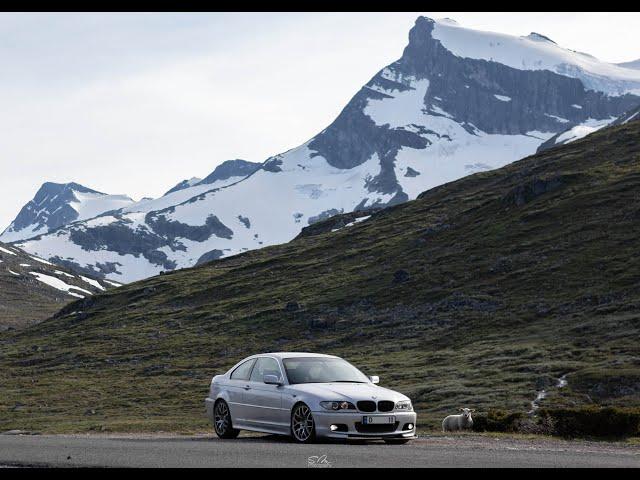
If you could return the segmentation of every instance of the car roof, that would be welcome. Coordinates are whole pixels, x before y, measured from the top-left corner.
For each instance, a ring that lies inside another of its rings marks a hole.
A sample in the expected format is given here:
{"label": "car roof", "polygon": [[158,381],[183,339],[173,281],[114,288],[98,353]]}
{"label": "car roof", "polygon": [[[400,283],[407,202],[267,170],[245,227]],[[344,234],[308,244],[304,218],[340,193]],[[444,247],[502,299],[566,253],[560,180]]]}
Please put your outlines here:
{"label": "car roof", "polygon": [[266,353],[258,354],[254,356],[264,356],[266,355],[282,359],[289,358],[307,357],[332,358],[340,358],[333,355],[320,354],[316,353],[300,352],[268,352]]}

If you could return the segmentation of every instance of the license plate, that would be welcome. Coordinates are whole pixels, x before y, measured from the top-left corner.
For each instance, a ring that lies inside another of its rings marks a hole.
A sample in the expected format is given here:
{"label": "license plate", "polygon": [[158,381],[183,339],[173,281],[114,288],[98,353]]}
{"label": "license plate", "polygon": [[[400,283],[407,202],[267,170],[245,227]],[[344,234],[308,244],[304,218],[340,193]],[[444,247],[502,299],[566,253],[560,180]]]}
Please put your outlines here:
{"label": "license plate", "polygon": [[364,425],[373,424],[391,424],[395,423],[395,416],[363,416],[362,422]]}

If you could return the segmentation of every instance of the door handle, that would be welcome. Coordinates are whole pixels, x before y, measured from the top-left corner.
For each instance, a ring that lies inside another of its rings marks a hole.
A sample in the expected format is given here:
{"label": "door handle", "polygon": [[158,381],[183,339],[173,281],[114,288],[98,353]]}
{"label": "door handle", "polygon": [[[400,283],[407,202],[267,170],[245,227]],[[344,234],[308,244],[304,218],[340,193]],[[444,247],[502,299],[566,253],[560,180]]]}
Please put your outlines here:
{"label": "door handle", "polygon": [[250,390],[251,388],[251,386],[249,385],[247,385],[243,388],[246,390]]}

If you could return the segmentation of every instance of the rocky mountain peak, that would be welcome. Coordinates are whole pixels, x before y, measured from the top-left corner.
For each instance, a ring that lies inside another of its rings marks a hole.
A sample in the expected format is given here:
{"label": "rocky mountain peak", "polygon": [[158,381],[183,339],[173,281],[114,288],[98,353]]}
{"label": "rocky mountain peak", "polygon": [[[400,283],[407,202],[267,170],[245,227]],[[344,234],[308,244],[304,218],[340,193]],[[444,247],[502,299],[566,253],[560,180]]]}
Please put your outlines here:
{"label": "rocky mountain peak", "polygon": [[0,236],[0,241],[11,242],[34,237],[49,232],[74,221],[91,218],[107,211],[118,209],[133,203],[132,199],[124,195],[109,195],[74,182],[64,183],[45,182],[38,190],[33,199],[24,206],[11,224]]}
{"label": "rocky mountain peak", "polygon": [[74,182],[64,183],[44,182],[41,186],[34,197],[33,201],[39,204],[48,197],[58,195],[64,195],[64,198],[69,198],[73,196],[73,192],[91,193],[105,195],[102,193]]}
{"label": "rocky mountain peak", "polygon": [[548,37],[544,35],[540,34],[536,32],[531,32],[530,34],[525,37],[529,39],[535,41],[549,42],[555,44],[557,43],[555,42]]}
{"label": "rocky mountain peak", "polygon": [[241,159],[234,159],[232,160],[226,160],[216,167],[213,172],[202,180],[199,184],[211,184],[217,181],[227,180],[233,177],[245,177],[253,173],[259,169],[262,163],[248,161]]}
{"label": "rocky mountain peak", "polygon": [[[177,184],[172,188],[165,193],[165,196],[171,193],[185,189],[196,185],[202,181],[202,179],[197,177],[192,177],[191,179],[187,179],[183,180]],[[146,199],[141,199],[144,200]]]}

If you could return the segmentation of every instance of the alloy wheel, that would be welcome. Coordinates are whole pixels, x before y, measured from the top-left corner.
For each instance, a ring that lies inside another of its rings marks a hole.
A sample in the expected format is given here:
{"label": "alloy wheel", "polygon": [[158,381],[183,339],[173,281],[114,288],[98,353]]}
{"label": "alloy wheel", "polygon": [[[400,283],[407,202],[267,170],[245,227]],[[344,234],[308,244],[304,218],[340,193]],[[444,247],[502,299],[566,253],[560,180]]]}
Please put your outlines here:
{"label": "alloy wheel", "polygon": [[292,431],[294,438],[298,441],[303,443],[309,441],[313,438],[315,425],[311,411],[308,406],[301,404],[295,408],[292,417]]}
{"label": "alloy wheel", "polygon": [[224,436],[228,431],[230,424],[230,417],[229,410],[227,404],[223,401],[219,401],[215,406],[214,418],[215,426],[216,433],[221,436]]}

